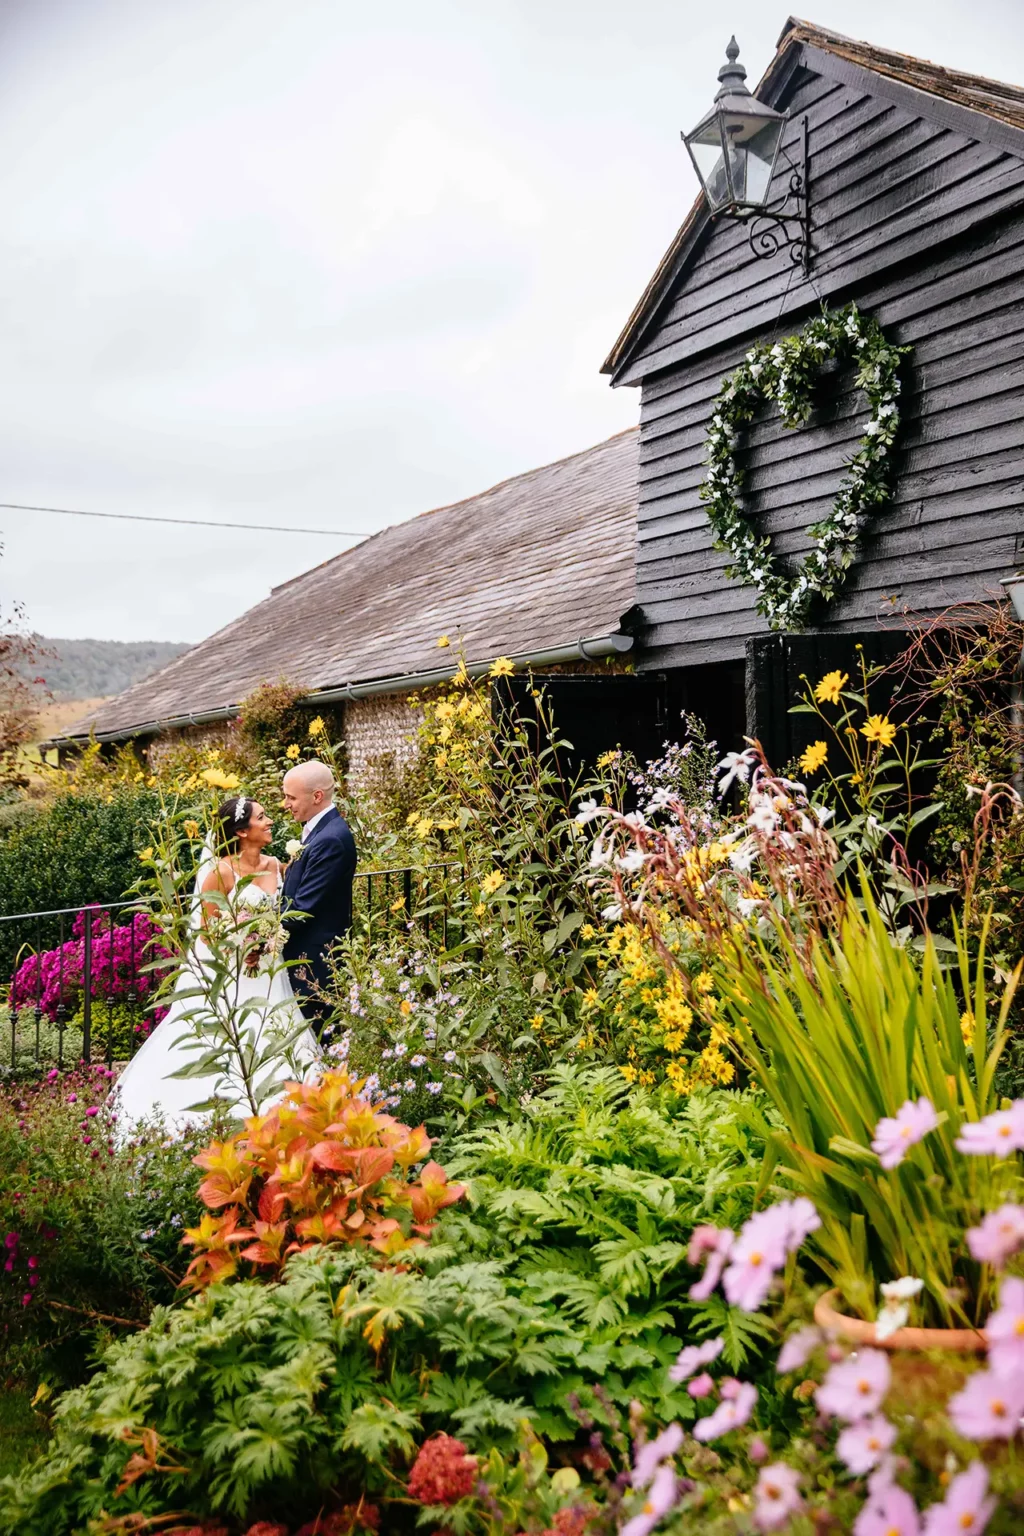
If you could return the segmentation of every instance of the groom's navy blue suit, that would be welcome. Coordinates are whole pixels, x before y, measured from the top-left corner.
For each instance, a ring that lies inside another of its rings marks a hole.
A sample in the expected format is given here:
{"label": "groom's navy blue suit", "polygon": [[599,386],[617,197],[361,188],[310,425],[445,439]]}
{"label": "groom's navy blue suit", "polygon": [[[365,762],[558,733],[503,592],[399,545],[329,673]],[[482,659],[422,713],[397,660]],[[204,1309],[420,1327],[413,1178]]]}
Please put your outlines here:
{"label": "groom's navy blue suit", "polygon": [[[331,977],[326,952],[351,925],[353,880],[357,859],[355,842],[348,824],[333,805],[307,836],[302,849],[290,865],[284,877],[282,914],[289,931],[283,958],[303,962],[292,967],[289,972],[301,1011],[317,1029],[323,1022],[323,1007],[314,989],[325,986]],[[289,924],[289,914],[309,914]]]}

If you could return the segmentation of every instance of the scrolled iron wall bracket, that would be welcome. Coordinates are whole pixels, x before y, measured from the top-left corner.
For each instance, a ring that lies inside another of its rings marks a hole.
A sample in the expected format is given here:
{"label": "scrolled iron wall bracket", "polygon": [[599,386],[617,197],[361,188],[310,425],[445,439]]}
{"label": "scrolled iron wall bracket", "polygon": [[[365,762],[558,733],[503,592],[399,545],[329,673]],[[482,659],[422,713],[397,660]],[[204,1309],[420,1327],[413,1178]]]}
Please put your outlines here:
{"label": "scrolled iron wall bracket", "polygon": [[810,275],[812,257],[808,162],[808,119],[805,115],[801,125],[801,164],[791,169],[786,190],[775,202],[749,214],[748,244],[753,255],[760,259],[771,259],[783,248],[787,249],[792,264],[800,266],[805,277]]}

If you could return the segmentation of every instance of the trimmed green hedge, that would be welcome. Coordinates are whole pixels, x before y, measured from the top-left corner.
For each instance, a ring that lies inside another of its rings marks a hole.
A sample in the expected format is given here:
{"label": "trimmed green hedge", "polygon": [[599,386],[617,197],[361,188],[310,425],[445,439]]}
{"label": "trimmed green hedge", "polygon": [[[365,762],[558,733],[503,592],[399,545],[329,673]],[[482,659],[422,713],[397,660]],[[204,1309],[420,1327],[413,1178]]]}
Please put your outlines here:
{"label": "trimmed green hedge", "polygon": [[[139,874],[137,851],[150,840],[149,827],[159,811],[159,798],[154,792],[133,786],[119,786],[110,796],[64,793],[36,815],[0,831],[0,916],[120,901],[126,896]],[[47,947],[59,941],[58,923],[33,925],[0,923],[0,981],[7,978],[17,950],[26,942]]]}

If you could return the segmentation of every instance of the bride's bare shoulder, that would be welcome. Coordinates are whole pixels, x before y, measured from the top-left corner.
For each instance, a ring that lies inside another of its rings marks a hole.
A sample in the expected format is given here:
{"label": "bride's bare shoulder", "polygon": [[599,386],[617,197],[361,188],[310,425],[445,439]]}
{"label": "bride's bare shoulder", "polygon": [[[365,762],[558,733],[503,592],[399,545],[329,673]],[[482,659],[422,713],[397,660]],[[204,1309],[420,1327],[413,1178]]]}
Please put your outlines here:
{"label": "bride's bare shoulder", "polygon": [[231,891],[235,883],[235,873],[230,860],[225,858],[218,861],[205,877],[201,888],[203,892],[216,890],[226,893]]}

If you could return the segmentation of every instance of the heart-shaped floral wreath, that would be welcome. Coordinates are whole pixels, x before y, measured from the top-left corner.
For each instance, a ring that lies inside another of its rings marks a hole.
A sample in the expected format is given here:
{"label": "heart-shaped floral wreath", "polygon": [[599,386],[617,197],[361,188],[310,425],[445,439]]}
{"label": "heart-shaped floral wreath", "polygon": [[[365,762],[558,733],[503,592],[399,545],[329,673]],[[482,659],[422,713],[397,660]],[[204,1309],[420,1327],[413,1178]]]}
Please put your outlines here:
{"label": "heart-shaped floral wreath", "polygon": [[[725,380],[715,400],[707,442],[707,473],[698,493],[707,506],[716,546],[733,557],[725,574],[758,588],[757,610],[775,630],[802,628],[814,597],[831,600],[841,588],[854,557],[858,537],[871,512],[888,499],[890,454],[899,426],[900,362],[910,348],[889,344],[877,322],[850,305],[835,312],[825,311],[810,321],[802,334],[748,350],[744,362]],[[808,529],[816,545],[793,576],[781,572],[770,550],[770,538],[761,535],[736,501],[743,479],[734,459],[737,435],[765,399],[775,400],[786,428],[805,426],[813,409],[815,376],[824,360],[857,361],[856,385],[865,393],[871,412],[860,444],[852,458],[828,516]]]}

